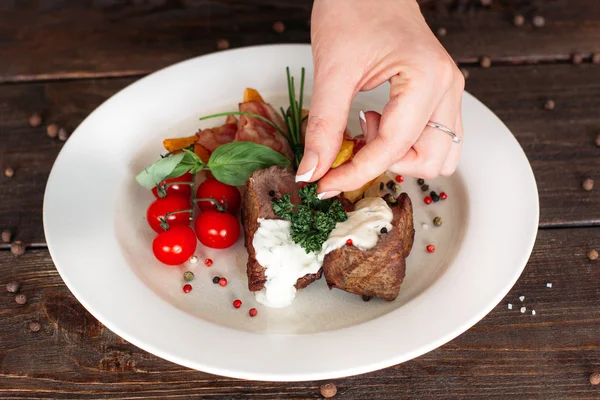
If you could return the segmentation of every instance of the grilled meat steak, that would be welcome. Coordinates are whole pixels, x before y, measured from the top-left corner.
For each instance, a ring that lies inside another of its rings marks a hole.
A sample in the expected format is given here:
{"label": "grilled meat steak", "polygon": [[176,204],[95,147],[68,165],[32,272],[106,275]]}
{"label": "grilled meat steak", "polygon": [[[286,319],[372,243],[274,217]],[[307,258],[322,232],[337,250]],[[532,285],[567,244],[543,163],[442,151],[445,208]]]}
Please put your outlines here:
{"label": "grilled meat steak", "polygon": [[[249,255],[247,264],[248,286],[250,291],[259,291],[263,288],[266,281],[265,268],[260,265],[256,259],[256,254],[253,244],[254,235],[259,226],[258,219],[282,219],[274,213],[272,205],[272,194],[278,197],[290,192],[293,203],[299,204],[300,200],[297,194],[302,185],[295,182],[295,176],[292,170],[274,166],[267,169],[255,171],[246,182],[242,211],[242,221],[245,233],[245,245]],[[321,270],[316,274],[308,274],[297,280],[296,289],[302,289],[321,277]]]}
{"label": "grilled meat steak", "polygon": [[324,259],[323,270],[329,289],[335,287],[354,294],[377,297],[390,301],[394,300],[398,295],[401,284],[405,276],[405,259],[409,254],[413,245],[414,233],[412,206],[409,196],[403,193],[399,196],[397,206],[392,206],[393,216],[392,222],[393,228],[389,233],[381,235],[375,248],[363,251],[353,246],[345,246],[328,254]]}

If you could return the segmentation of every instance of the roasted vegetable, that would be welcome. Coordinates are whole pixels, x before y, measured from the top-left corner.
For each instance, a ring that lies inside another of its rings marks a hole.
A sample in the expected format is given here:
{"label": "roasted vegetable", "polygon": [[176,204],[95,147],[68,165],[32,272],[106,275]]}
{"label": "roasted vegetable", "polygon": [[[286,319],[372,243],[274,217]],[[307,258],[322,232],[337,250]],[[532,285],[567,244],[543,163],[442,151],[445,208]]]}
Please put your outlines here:
{"label": "roasted vegetable", "polygon": [[350,140],[346,140],[344,139],[341,146],[340,150],[334,162],[330,168],[336,168],[343,164],[352,158],[353,155],[354,141]]}
{"label": "roasted vegetable", "polygon": [[262,97],[257,90],[256,90],[252,88],[246,88],[243,95],[243,102],[256,101],[265,103]]}

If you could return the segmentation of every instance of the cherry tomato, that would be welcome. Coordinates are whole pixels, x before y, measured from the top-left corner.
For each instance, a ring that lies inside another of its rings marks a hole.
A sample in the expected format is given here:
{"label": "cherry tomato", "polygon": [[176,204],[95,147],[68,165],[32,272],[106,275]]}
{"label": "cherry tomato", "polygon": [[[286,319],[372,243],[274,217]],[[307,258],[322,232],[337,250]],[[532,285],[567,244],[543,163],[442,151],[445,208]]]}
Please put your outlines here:
{"label": "cherry tomato", "polygon": [[195,221],[195,229],[196,235],[201,243],[208,247],[222,249],[232,246],[238,239],[240,232],[240,227],[239,222],[236,217],[228,213],[209,210],[200,213]]}
{"label": "cherry tomato", "polygon": [[[179,194],[189,199],[192,190],[190,184],[174,184],[168,186],[166,190],[167,196],[174,194]],[[193,182],[194,176],[188,172],[179,177],[164,180],[161,184],[166,184],[174,182]],[[153,187],[152,191],[155,197],[159,198],[158,191],[158,187]]]}
{"label": "cherry tomato", "polygon": [[168,265],[179,265],[185,263],[195,252],[197,245],[197,241],[192,228],[186,225],[178,225],[171,227],[168,231],[163,231],[156,236],[153,242],[152,247],[155,257],[161,262]]}
{"label": "cherry tomato", "polygon": [[[179,194],[174,194],[168,197],[156,200],[151,204],[147,210],[147,219],[151,228],[158,233],[160,233],[165,230],[161,226],[161,219],[164,218],[167,213],[180,210],[190,210],[190,203],[189,199]],[[190,212],[182,212],[169,215],[166,219],[170,227],[177,225],[189,225]]]}
{"label": "cherry tomato", "polygon": [[[196,198],[213,198],[225,207],[227,212],[233,214],[237,213],[240,207],[241,199],[240,193],[236,187],[224,184],[213,178],[208,178],[197,187]],[[216,207],[212,201],[198,201],[199,208],[203,211],[216,209]]]}

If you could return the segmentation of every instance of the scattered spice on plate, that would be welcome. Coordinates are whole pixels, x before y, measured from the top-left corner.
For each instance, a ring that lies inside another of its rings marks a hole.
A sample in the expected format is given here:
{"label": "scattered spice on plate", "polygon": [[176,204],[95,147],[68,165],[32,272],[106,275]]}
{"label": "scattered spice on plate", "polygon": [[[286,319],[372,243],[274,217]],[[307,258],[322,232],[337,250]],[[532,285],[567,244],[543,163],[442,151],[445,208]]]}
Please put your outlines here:
{"label": "scattered spice on plate", "polygon": [[424,203],[429,205],[430,204],[433,202],[432,197],[428,196],[427,195],[424,199]]}
{"label": "scattered spice on plate", "polygon": [[583,61],[583,55],[580,53],[573,53],[571,57],[571,60],[573,64],[581,64]]}
{"label": "scattered spice on plate", "polygon": [[191,286],[193,285],[187,284],[183,286],[183,291],[184,293],[188,293],[192,291],[193,287]]}
{"label": "scattered spice on plate", "polygon": [[525,22],[525,17],[522,15],[518,14],[513,17],[513,23],[515,27],[521,27],[523,26]]}
{"label": "scattered spice on plate", "polygon": [[593,189],[594,185],[594,180],[591,178],[586,178],[583,182],[582,186],[584,190],[589,191],[590,191]]}
{"label": "scattered spice on plate", "polygon": [[554,110],[556,106],[555,101],[551,99],[549,99],[545,102],[544,107],[547,110]]}
{"label": "scattered spice on plate", "polygon": [[426,224],[424,223],[423,222],[422,227],[424,230],[428,230],[429,228],[430,227]]}
{"label": "scattered spice on plate", "polygon": [[2,240],[4,243],[8,243],[10,242],[12,237],[12,233],[8,230],[4,230],[1,235],[2,239]]}
{"label": "scattered spice on plate", "polygon": [[332,383],[328,383],[320,385],[320,391],[321,395],[325,398],[330,398],[334,397],[337,393],[337,387]]}
{"label": "scattered spice on plate", "polygon": [[198,262],[198,257],[196,255],[192,255],[189,260],[190,263],[194,264]]}
{"label": "scattered spice on plate", "polygon": [[597,250],[593,249],[589,251],[587,255],[589,260],[593,261],[598,260],[599,256],[599,254]]}
{"label": "scattered spice on plate", "polygon": [[442,222],[443,222],[441,217],[437,216],[433,219],[433,224],[438,227],[441,226],[442,226]]}
{"label": "scattered spice on plate", "polygon": [[441,200],[446,200],[448,197],[447,193],[443,192],[442,191],[439,195]]}
{"label": "scattered spice on plate", "polygon": [[543,16],[537,15],[533,17],[532,22],[533,26],[540,28],[545,26],[545,19]]}
{"label": "scattered spice on plate", "polygon": [[437,36],[440,37],[445,37],[447,34],[447,29],[445,27],[441,27],[437,29]]}
{"label": "scattered spice on plate", "polygon": [[384,189],[385,186],[383,182],[380,182],[380,183],[379,187],[380,191]]}
{"label": "scattered spice on plate", "polygon": [[526,311],[526,307],[521,307],[520,310],[521,313],[525,313]]}
{"label": "scattered spice on plate", "polygon": [[32,127],[36,127],[40,126],[42,122],[42,118],[40,114],[36,112],[31,115],[28,120],[30,126]]}
{"label": "scattered spice on plate", "polygon": [[532,310],[531,313],[532,315],[536,315],[536,311],[534,310]]}
{"label": "scattered spice on plate", "polygon": [[31,323],[30,321],[29,327],[30,331],[35,332],[36,332],[40,331],[41,327],[41,325],[40,323],[36,321],[32,321]]}
{"label": "scattered spice on plate", "polygon": [[510,310],[512,310],[513,306],[511,303],[508,303],[507,308]]}
{"label": "scattered spice on plate", "polygon": [[491,58],[487,56],[483,56],[480,60],[480,66],[483,68],[487,68],[491,67],[492,63]]}
{"label": "scattered spice on plate", "polygon": [[371,296],[363,295],[362,296],[362,300],[365,302],[367,302],[371,300]]}
{"label": "scattered spice on plate", "polygon": [[242,305],[242,301],[238,299],[236,299],[235,301],[234,299],[233,306],[237,309],[239,309],[241,306]]}
{"label": "scattered spice on plate", "polygon": [[435,252],[435,246],[432,244],[428,245],[426,247],[427,252],[431,253]]}
{"label": "scattered spice on plate", "polygon": [[553,286],[551,282],[547,282],[549,283],[546,283],[546,287],[548,288],[552,288],[552,286]]}
{"label": "scattered spice on plate", "polygon": [[256,308],[252,308],[249,310],[249,314],[251,318],[252,317],[256,316],[258,312]]}
{"label": "scattered spice on plate", "polygon": [[46,129],[47,133],[47,135],[51,138],[56,138],[58,135],[59,128],[57,124],[49,124]]}
{"label": "scattered spice on plate", "polygon": [[228,283],[226,278],[220,278],[218,282],[219,285],[223,287],[227,286],[227,282]]}
{"label": "scattered spice on plate", "polygon": [[388,231],[386,227],[382,227],[380,231],[381,234],[386,234]]}
{"label": "scattered spice on plate", "polygon": [[220,278],[221,277],[215,276],[212,280],[213,283],[215,284],[219,284]]}
{"label": "scattered spice on plate", "polygon": [[68,134],[66,129],[62,127],[58,129],[58,139],[61,141],[66,141],[68,138]]}
{"label": "scattered spice on plate", "polygon": [[429,191],[429,185],[426,184],[421,186],[421,190],[425,192]]}
{"label": "scattered spice on plate", "polygon": [[524,301],[525,297],[526,296],[519,296],[519,299],[522,303]]}
{"label": "scattered spice on plate", "polygon": [[418,185],[422,186],[425,182],[424,179],[419,178],[418,180],[417,178],[417,181]]}
{"label": "scattered spice on plate", "polygon": [[24,294],[18,294],[15,298],[15,302],[20,305],[23,305],[27,303],[27,296]]}
{"label": "scattered spice on plate", "polygon": [[268,194],[270,197],[274,197],[276,193],[275,192],[274,190],[270,190],[268,193]]}
{"label": "scattered spice on plate", "polygon": [[285,26],[283,22],[281,21],[276,21],[273,25],[272,27],[275,32],[279,33],[283,33],[285,30]]}
{"label": "scattered spice on plate", "polygon": [[590,373],[589,380],[590,384],[593,385],[599,385],[600,383],[600,372],[595,372],[591,374]]}
{"label": "scattered spice on plate", "polygon": [[431,197],[433,202],[439,202],[440,200],[440,196],[434,191],[433,190],[430,194],[430,198]]}
{"label": "scattered spice on plate", "polygon": [[592,54],[592,63],[595,64],[600,64],[600,52],[597,52]]}
{"label": "scattered spice on plate", "polygon": [[25,246],[23,242],[18,240],[11,244],[11,250],[12,254],[16,256],[20,256],[24,254],[25,252]]}
{"label": "scattered spice on plate", "polygon": [[386,184],[386,186],[389,190],[393,190],[395,184],[393,180],[389,180]]}
{"label": "scattered spice on plate", "polygon": [[9,282],[6,286],[6,290],[11,293],[16,293],[18,292],[20,288],[20,284],[17,282],[12,281],[14,282]]}
{"label": "scattered spice on plate", "polygon": [[9,167],[5,169],[4,173],[6,177],[10,178],[14,176],[14,170],[11,168]]}
{"label": "scattered spice on plate", "polygon": [[402,175],[398,175],[395,177],[395,181],[399,183],[405,182],[404,181],[404,177]]}
{"label": "scattered spice on plate", "polygon": [[190,271],[185,271],[183,276],[185,281],[187,282],[191,282],[194,278],[194,273]]}
{"label": "scattered spice on plate", "polygon": [[352,245],[353,243],[352,239],[347,239],[346,244],[348,245]]}
{"label": "scattered spice on plate", "polygon": [[213,264],[213,263],[212,259],[208,258],[206,260],[205,258],[204,264],[208,267],[212,266]]}

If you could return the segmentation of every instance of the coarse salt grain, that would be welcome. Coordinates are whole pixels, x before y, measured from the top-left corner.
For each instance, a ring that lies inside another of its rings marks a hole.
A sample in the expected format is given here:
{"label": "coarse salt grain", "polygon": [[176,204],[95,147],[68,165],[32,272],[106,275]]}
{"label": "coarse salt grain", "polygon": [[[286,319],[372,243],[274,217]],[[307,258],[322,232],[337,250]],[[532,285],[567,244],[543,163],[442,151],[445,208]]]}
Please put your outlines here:
{"label": "coarse salt grain", "polygon": [[190,257],[189,262],[193,264],[197,263],[198,261],[198,257],[194,255]]}
{"label": "coarse salt grain", "polygon": [[548,282],[547,284],[546,282],[546,287],[551,288],[552,288],[552,283]]}
{"label": "coarse salt grain", "polygon": [[520,310],[521,313],[525,313],[526,311],[526,307],[521,307]]}
{"label": "coarse salt grain", "polygon": [[513,306],[511,303],[507,303],[509,304],[507,305],[509,310],[512,310]]}
{"label": "coarse salt grain", "polygon": [[534,310],[532,310],[531,313],[532,315],[536,315],[536,311]]}
{"label": "coarse salt grain", "polygon": [[520,296],[519,299],[522,303],[523,302],[525,298],[525,296]]}

